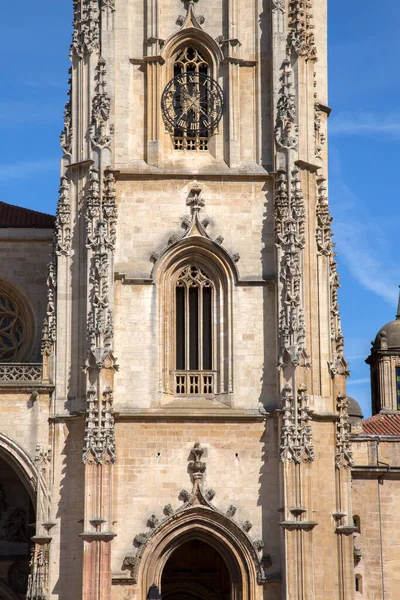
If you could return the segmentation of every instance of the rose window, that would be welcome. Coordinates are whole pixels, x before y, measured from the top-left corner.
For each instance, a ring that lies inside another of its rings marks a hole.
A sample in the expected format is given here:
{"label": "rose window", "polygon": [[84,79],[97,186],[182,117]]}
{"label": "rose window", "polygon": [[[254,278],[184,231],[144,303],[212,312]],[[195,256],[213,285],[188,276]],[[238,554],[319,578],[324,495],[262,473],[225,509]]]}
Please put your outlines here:
{"label": "rose window", "polygon": [[5,295],[0,293],[0,362],[13,362],[17,360],[24,342],[24,325],[20,311],[16,302]]}

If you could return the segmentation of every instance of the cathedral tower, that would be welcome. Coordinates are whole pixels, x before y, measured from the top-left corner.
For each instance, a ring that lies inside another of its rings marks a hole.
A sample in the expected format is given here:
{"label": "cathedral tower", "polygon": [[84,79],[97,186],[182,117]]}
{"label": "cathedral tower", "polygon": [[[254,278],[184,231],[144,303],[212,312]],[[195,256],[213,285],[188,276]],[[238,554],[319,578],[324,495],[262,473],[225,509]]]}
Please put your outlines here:
{"label": "cathedral tower", "polygon": [[41,394],[43,424],[48,417],[51,454],[39,475],[38,525],[28,597],[94,600],[210,598],[217,600],[346,600],[353,597],[353,525],[350,492],[351,453],[345,384],[347,372],[337,298],[338,284],[327,189],[326,0],[140,0],[75,0],[69,96],[64,115],[60,189],[53,260],[48,279],[49,296],[43,343],[43,375],[51,392],[50,406]]}

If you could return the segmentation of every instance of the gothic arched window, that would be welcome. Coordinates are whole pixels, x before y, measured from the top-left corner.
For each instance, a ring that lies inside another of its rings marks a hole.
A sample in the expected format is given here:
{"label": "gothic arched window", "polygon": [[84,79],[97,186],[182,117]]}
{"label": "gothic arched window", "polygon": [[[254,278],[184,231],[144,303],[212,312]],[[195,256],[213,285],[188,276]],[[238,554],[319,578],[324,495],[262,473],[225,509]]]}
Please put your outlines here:
{"label": "gothic arched window", "polygon": [[212,281],[205,271],[194,265],[189,265],[182,270],[178,277],[175,290],[176,297],[175,301],[176,353],[176,372],[175,377],[176,393],[199,393],[208,394],[213,393],[213,358],[212,354],[213,344],[212,318],[213,306],[213,285]]}
{"label": "gothic arched window", "polygon": [[208,240],[196,237],[196,244],[189,238],[184,240],[168,253],[158,266],[157,279],[160,291],[159,299],[161,335],[160,358],[160,391],[170,396],[205,396],[212,397],[228,394],[232,391],[232,288],[234,274],[223,253]]}

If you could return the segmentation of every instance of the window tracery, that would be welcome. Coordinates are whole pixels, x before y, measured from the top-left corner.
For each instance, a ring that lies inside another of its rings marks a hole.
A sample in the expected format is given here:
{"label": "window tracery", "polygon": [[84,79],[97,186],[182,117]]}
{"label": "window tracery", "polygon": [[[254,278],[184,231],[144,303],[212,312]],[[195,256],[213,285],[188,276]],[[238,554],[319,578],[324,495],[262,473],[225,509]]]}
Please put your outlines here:
{"label": "window tracery", "polygon": [[13,288],[4,282],[0,282],[0,363],[11,363],[20,362],[25,356],[30,344],[32,333],[28,316],[28,312],[24,302]]}
{"label": "window tracery", "polygon": [[213,345],[212,318],[213,306],[213,282],[205,271],[194,265],[189,265],[180,272],[175,287],[175,326],[176,330],[175,385],[177,394],[212,394],[214,375],[212,371],[213,365],[212,349]]}
{"label": "window tracery", "polygon": [[234,276],[223,252],[210,241],[202,238],[196,238],[196,244],[190,236],[168,252],[164,259],[157,266],[156,276],[160,289],[159,299],[161,344],[160,349],[160,391],[176,398],[199,396],[207,397],[226,396],[219,401],[229,402],[229,395],[232,391],[232,288]]}
{"label": "window tracery", "polygon": [[15,361],[17,357],[24,340],[24,325],[17,304],[3,293],[0,292],[0,362],[11,362]]}
{"label": "window tracery", "polygon": [[[209,76],[210,72],[209,65],[200,51],[195,46],[191,45],[181,48],[176,55],[174,63],[174,77],[181,75],[202,75]],[[173,137],[174,149],[179,150],[203,151],[208,149],[208,144],[209,134],[206,128],[195,131],[191,131],[187,129],[183,131],[181,129],[175,128],[173,132]],[[200,103],[194,105],[183,87],[181,92],[179,80],[176,84],[176,103],[177,107],[182,113],[188,111],[188,121],[198,121],[199,117],[199,111],[202,110],[207,114],[207,96],[203,89]]]}

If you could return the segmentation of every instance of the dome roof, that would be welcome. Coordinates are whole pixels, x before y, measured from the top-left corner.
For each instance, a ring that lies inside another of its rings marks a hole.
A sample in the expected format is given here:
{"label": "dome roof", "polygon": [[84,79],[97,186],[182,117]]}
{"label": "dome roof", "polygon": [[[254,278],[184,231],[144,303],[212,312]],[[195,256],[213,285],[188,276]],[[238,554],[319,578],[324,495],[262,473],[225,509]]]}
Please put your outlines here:
{"label": "dome roof", "polygon": [[400,349],[400,296],[399,300],[396,318],[395,320],[391,321],[382,327],[379,331],[373,343],[373,348],[379,350],[383,350]]}
{"label": "dome roof", "polygon": [[383,326],[378,333],[374,341],[373,345],[375,349],[380,349],[384,350],[391,349],[400,349],[400,318],[398,318],[390,322]]}
{"label": "dome roof", "polygon": [[360,406],[358,402],[352,397],[348,396],[349,404],[348,413],[349,417],[357,417],[362,419],[363,417],[362,411]]}

